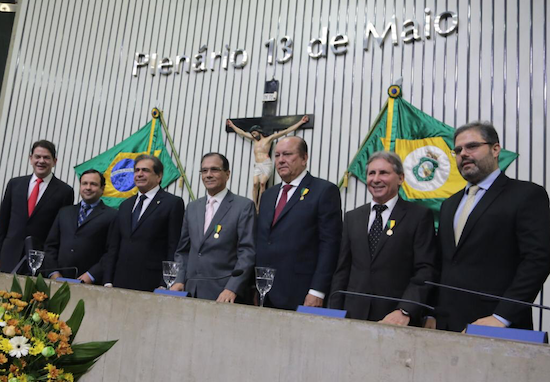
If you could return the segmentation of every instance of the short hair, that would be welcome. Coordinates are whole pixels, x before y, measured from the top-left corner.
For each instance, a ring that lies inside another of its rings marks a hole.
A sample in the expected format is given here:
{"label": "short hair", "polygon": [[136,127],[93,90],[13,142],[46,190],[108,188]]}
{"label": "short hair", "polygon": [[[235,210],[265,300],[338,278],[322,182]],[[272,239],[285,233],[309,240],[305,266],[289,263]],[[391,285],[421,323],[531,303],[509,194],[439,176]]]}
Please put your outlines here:
{"label": "short hair", "polygon": [[260,125],[254,125],[250,128],[249,132],[251,133],[255,131],[262,135],[263,137],[267,136],[267,134],[265,133]]}
{"label": "short hair", "polygon": [[486,121],[474,121],[460,127],[455,131],[454,136],[454,141],[456,141],[457,136],[462,133],[469,130],[473,130],[478,131],[484,140],[488,143],[492,144],[499,143],[499,139],[498,134],[494,126],[490,122]]}
{"label": "short hair", "polygon": [[229,171],[230,164],[229,163],[228,159],[223,155],[217,152],[212,152],[205,154],[201,159],[201,165],[204,160],[204,159],[208,157],[217,156],[221,159],[222,163],[222,169],[225,171]]}
{"label": "short hair", "polygon": [[404,168],[400,157],[396,153],[388,151],[377,151],[370,156],[367,163],[365,171],[368,172],[368,167],[370,163],[377,159],[383,159],[387,161],[387,162],[391,164],[395,172],[399,175],[404,175]]}
{"label": "short hair", "polygon": [[146,154],[141,154],[135,158],[134,165],[134,170],[135,170],[137,163],[143,160],[149,160],[153,161],[153,171],[154,171],[156,175],[161,176],[163,175],[164,167],[161,161],[158,157],[152,155]]}
{"label": "short hair", "polygon": [[33,154],[35,149],[38,147],[44,148],[48,150],[51,154],[54,160],[55,158],[56,160],[56,149],[55,144],[49,141],[45,140],[40,140],[33,143],[30,154],[31,155]]}
{"label": "short hair", "polygon": [[79,180],[81,181],[82,177],[87,174],[98,174],[100,178],[100,183],[101,187],[105,187],[106,183],[105,178],[103,174],[97,170],[93,169],[88,169],[82,173]]}

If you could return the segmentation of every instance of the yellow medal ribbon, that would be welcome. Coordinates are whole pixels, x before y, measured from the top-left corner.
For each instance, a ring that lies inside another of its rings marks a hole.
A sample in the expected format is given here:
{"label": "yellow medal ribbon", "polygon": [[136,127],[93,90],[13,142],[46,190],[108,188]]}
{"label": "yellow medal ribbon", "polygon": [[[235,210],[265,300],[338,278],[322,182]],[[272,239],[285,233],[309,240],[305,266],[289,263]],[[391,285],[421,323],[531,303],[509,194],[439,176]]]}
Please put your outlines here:
{"label": "yellow medal ribbon", "polygon": [[307,188],[302,188],[301,193],[301,195],[300,200],[304,200],[305,195],[307,195],[309,191],[309,189]]}

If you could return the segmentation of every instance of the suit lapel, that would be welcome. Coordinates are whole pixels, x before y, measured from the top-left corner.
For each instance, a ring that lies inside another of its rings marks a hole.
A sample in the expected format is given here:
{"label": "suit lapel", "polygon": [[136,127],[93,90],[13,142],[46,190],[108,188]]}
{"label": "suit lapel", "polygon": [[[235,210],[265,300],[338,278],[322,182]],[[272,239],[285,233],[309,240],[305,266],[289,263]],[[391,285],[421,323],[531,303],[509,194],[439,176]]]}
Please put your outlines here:
{"label": "suit lapel", "polygon": [[[297,188],[294,192],[292,196],[288,201],[285,206],[274,225],[277,225],[284,217],[294,206],[298,202],[301,197],[301,193],[303,188],[307,188],[312,181],[312,177],[308,172]],[[274,213],[275,206],[272,213]]]}
{"label": "suit lapel", "polygon": [[269,223],[270,230],[271,229],[275,211],[278,194],[281,188],[281,182],[271,188],[267,191],[262,194],[261,199],[261,209],[267,208],[266,222],[270,222]]}
{"label": "suit lapel", "polygon": [[[205,239],[211,235],[214,230],[214,228],[223,218],[229,210],[231,208],[234,197],[230,191],[228,191],[227,195],[226,195],[215,214],[210,224],[205,233],[201,242],[201,246],[204,243]],[[203,215],[203,227],[204,225],[204,213]],[[223,226],[222,229],[223,231]]]}
{"label": "suit lapel", "polygon": [[200,203],[199,207],[196,211],[195,219],[198,223],[198,228],[200,241],[202,244],[204,237],[204,233],[205,217],[206,207],[207,197],[204,197],[198,200],[199,204]]}
{"label": "suit lapel", "polygon": [[366,256],[365,259],[365,265],[369,267],[372,260],[372,258],[369,247],[368,235],[369,233],[369,227],[368,227],[371,209],[371,203],[367,203],[362,210],[362,215],[358,222],[361,225],[360,230],[361,230],[359,238],[361,245],[361,247],[365,249]]}
{"label": "suit lapel", "polygon": [[508,179],[502,172],[489,188],[483,196],[479,201],[468,217],[458,244],[456,249],[458,249],[473,229],[479,219],[498,196],[504,189]]}
{"label": "suit lapel", "polygon": [[[164,197],[164,192],[161,188],[159,190],[149,204],[139,220],[133,232],[137,231],[137,230],[146,219],[153,214],[156,209],[162,204],[162,201]],[[130,215],[130,220],[131,218],[131,213]]]}
{"label": "suit lapel", "polygon": [[[388,222],[391,220],[395,220],[396,223],[393,229],[398,231],[399,226],[402,222],[406,214],[406,208],[404,203],[401,198],[398,198],[397,202],[388,220]],[[388,230],[388,223],[383,227],[383,231],[372,259],[374,261],[390,237],[386,234]]]}

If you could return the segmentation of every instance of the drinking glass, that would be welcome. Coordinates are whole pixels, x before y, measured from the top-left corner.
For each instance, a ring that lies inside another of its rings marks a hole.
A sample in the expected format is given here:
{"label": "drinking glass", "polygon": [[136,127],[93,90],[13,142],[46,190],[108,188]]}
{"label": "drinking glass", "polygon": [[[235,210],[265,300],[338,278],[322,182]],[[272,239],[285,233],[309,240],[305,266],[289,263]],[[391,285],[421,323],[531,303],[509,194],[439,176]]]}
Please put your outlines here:
{"label": "drinking glass", "polygon": [[256,285],[256,289],[257,287],[260,297],[260,307],[263,307],[264,303],[265,295],[269,292],[272,287],[274,280],[276,269],[267,267],[255,267]]}
{"label": "drinking glass", "polygon": [[36,273],[36,272],[41,266],[43,262],[45,254],[43,251],[33,250],[29,250],[28,259],[28,264],[32,271],[32,276],[34,277]]}
{"label": "drinking glass", "polygon": [[178,263],[174,261],[163,261],[163,279],[167,286],[167,290],[168,288],[169,290],[174,283],[178,274],[179,270],[179,263]]}

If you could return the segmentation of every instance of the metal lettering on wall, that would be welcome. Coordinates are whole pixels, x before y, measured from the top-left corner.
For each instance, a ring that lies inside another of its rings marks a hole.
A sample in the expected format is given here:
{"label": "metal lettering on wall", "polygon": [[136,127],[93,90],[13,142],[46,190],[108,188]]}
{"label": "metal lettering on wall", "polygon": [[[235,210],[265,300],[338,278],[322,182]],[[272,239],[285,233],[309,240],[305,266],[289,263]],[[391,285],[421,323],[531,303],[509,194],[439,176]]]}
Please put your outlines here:
{"label": "metal lettering on wall", "polygon": [[[180,74],[183,66],[186,73],[190,73],[190,67],[196,72],[207,72],[208,45],[204,44],[199,48],[198,54],[193,56],[193,61],[186,55],[177,55],[173,62],[168,56],[158,60],[158,53],[148,53],[135,52],[132,74],[137,77],[139,68],[148,66],[150,74],[155,76],[157,72],[164,75],[169,75],[173,73]],[[345,55],[348,51],[349,39],[347,35],[337,34],[329,38],[329,29],[324,27],[321,36],[310,40],[307,46],[307,52],[310,58],[317,59],[327,56],[329,46],[334,55]],[[445,11],[436,16],[432,24],[432,12],[427,7],[424,11],[424,26],[423,30],[425,39],[432,39],[431,28],[442,37],[446,37],[458,31],[458,15],[451,11]],[[232,52],[229,45],[225,45],[223,52],[211,52],[208,68],[214,72],[217,58],[221,60],[221,66],[224,70],[228,70],[228,62],[236,69],[242,69],[248,64],[249,54],[243,49],[236,49]],[[368,52],[371,36],[379,47],[381,47],[389,34],[393,46],[398,46],[397,17],[393,15],[381,34],[372,23],[368,21],[363,40],[363,50]],[[281,57],[276,59],[277,63],[282,64],[289,62],[294,54],[292,36],[286,35],[278,40],[272,37],[264,43],[268,50],[267,63],[273,66],[278,50],[282,51]],[[403,43],[411,43],[422,40],[421,27],[418,21],[414,19],[408,19],[403,22],[401,37]]]}

